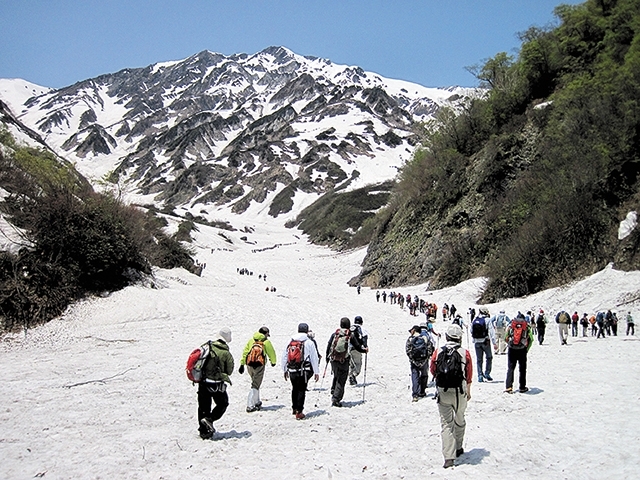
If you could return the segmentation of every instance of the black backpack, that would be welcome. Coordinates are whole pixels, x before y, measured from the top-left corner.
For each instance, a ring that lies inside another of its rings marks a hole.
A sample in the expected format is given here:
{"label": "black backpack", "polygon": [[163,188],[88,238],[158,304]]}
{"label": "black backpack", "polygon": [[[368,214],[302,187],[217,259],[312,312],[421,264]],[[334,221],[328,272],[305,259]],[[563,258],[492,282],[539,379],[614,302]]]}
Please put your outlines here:
{"label": "black backpack", "polygon": [[486,323],[485,317],[476,317],[473,321],[471,327],[471,334],[473,338],[480,339],[485,339],[488,335],[488,329]]}
{"label": "black backpack", "polygon": [[454,346],[444,345],[437,356],[436,365],[436,386],[443,388],[445,392],[450,388],[458,388],[463,394],[462,385],[464,378],[464,370],[462,357],[459,350],[460,346]]}
{"label": "black backpack", "polygon": [[411,336],[409,356],[412,361],[417,364],[423,364],[430,356],[433,352],[434,348],[432,343],[430,339],[422,335]]}

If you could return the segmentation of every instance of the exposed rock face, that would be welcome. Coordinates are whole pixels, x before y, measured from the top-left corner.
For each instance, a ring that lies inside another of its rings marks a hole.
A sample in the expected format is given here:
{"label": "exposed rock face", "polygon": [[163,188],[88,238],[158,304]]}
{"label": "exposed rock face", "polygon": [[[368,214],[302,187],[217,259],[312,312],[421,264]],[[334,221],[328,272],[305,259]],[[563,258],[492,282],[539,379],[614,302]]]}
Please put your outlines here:
{"label": "exposed rock face", "polygon": [[[267,208],[271,216],[296,213],[296,191],[321,196],[348,179],[352,189],[393,178],[397,168],[410,157],[415,140],[411,129],[415,122],[427,120],[441,105],[464,101],[466,89],[429,89],[406,82],[388,80],[356,67],[337,66],[327,60],[300,56],[282,47],[271,47],[254,55],[223,55],[205,51],[178,62],[169,62],[107,74],[34,97],[22,105],[12,105],[14,112],[60,154],[75,162],[79,170],[90,176],[96,164],[108,166],[111,180],[117,179],[141,194],[155,194],[156,203],[200,211],[205,206],[224,206],[240,214],[253,203],[276,202]],[[385,173],[381,175],[359,175],[375,168]]]}

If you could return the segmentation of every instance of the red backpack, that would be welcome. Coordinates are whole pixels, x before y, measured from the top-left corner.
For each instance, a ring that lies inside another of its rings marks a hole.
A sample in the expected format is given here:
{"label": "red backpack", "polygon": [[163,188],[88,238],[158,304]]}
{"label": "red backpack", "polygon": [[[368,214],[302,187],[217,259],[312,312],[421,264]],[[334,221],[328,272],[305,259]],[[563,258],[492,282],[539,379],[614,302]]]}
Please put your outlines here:
{"label": "red backpack", "polygon": [[524,320],[516,319],[511,322],[511,330],[508,343],[510,348],[520,349],[527,348],[529,340],[527,331],[528,327],[528,323]]}
{"label": "red backpack", "polygon": [[211,348],[210,342],[207,342],[200,347],[192,351],[188,358],[186,366],[186,374],[189,380],[195,383],[201,382],[202,376],[202,371],[205,363],[210,354]]}
{"label": "red backpack", "polygon": [[304,340],[291,340],[287,348],[287,369],[291,371],[297,371],[302,370],[303,366],[304,358]]}

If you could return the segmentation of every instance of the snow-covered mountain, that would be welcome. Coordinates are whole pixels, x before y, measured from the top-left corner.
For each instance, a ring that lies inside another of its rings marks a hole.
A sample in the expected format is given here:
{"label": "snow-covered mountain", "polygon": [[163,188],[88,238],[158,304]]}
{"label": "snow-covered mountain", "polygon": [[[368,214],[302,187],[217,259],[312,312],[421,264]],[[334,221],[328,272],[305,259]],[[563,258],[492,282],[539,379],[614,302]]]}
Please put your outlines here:
{"label": "snow-covered mountain", "polygon": [[353,189],[393,178],[404,161],[410,158],[415,142],[415,122],[428,120],[442,105],[459,105],[473,90],[456,87],[448,89],[429,88],[403,81],[387,79],[357,67],[336,65],[325,59],[300,56],[283,47],[271,47],[253,55],[240,54],[230,56],[204,51],[181,61],[158,63],[144,68],[128,69],[79,82],[59,90],[31,87],[21,80],[3,80],[0,84],[0,95],[20,121],[36,132],[61,156],[75,163],[78,170],[94,182],[107,179],[132,194],[135,201],[171,207],[213,219],[244,212],[253,207],[264,214],[286,221],[326,192],[336,188]]}

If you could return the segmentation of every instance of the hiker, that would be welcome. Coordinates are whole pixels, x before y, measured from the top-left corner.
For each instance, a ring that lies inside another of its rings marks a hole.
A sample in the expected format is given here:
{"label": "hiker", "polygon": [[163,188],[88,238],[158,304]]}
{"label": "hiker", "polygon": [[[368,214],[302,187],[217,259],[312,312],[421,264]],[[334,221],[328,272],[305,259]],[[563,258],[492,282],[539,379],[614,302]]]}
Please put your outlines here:
{"label": "hiker", "polygon": [[[485,379],[489,381],[493,380],[490,374],[492,369],[493,350],[492,346],[496,343],[492,324],[489,320],[489,310],[485,307],[480,307],[478,315],[471,323],[471,333],[476,352],[477,362],[478,381],[482,383]],[[483,359],[486,355],[486,364],[483,371]]]}
{"label": "hiker", "polygon": [[593,314],[589,317],[589,322],[591,325],[591,336],[596,336],[598,331],[598,327],[596,321],[596,316],[597,315]]}
{"label": "hiker", "polygon": [[578,335],[578,326],[579,316],[576,310],[573,315],[571,317],[571,336],[573,337],[577,337]]}
{"label": "hiker", "polygon": [[383,291],[382,295],[383,301],[383,303],[386,303],[387,299],[387,295],[386,291]]}
{"label": "hiker", "polygon": [[558,325],[558,329],[560,341],[561,341],[561,345],[567,345],[568,333],[568,328],[571,323],[571,318],[569,314],[565,311],[561,310],[556,316],[555,320]]}
{"label": "hiker", "polygon": [[292,336],[283,353],[282,360],[282,366],[285,380],[290,380],[292,387],[292,412],[296,419],[300,420],[305,418],[304,407],[308,381],[313,376],[316,383],[319,378],[319,363],[318,352],[314,341],[308,336],[309,330],[308,324],[301,322],[298,326],[298,333]]}
{"label": "hiker", "polygon": [[627,326],[626,333],[627,337],[631,331],[631,335],[635,335],[634,330],[634,321],[630,311],[629,311],[626,318]]}
{"label": "hiker", "polygon": [[376,291],[376,300],[379,304],[381,294],[380,293],[379,291]]}
{"label": "hiker", "polygon": [[[357,377],[360,373],[362,365],[362,353],[355,349],[351,349],[350,356],[349,381],[350,385],[357,385]],[[354,325],[350,327],[351,335],[358,338],[360,343],[366,348],[368,348],[368,332],[362,328],[363,320],[361,316],[356,316],[354,320]]]}
{"label": "hiker", "polygon": [[333,380],[331,389],[332,401],[332,406],[338,407],[342,407],[342,399],[344,395],[344,389],[349,372],[351,351],[355,350],[361,353],[367,353],[369,349],[362,345],[361,340],[352,335],[350,330],[351,324],[349,318],[343,317],[340,321],[340,327],[331,336],[327,345],[326,356],[327,362],[331,361],[331,365],[333,376]]}
{"label": "hiker", "polygon": [[608,336],[612,335],[611,327],[613,320],[613,316],[611,310],[608,310],[605,315],[604,320],[604,327]]}
{"label": "hiker", "polygon": [[434,349],[434,345],[426,331],[427,335],[422,335],[422,329],[419,325],[415,325],[409,330],[410,335],[405,344],[405,350],[410,362],[410,366],[412,386],[412,399],[415,403],[421,398],[426,397],[426,390],[428,382],[429,364],[429,358]]}
{"label": "hiker", "polygon": [[[210,343],[211,353],[202,370],[202,379],[199,383],[198,394],[198,417],[200,437],[204,439],[211,439],[215,431],[213,423],[221,418],[229,405],[229,399],[226,391],[227,383],[231,384],[229,377],[233,372],[234,366],[234,361],[228,346],[232,339],[232,332],[227,326],[219,331],[218,339]],[[215,406],[211,409],[212,401]]]}
{"label": "hiker", "polygon": [[431,373],[436,379],[436,395],[441,423],[442,450],[445,461],[443,467],[448,468],[453,467],[455,459],[464,453],[463,444],[466,426],[465,413],[467,403],[471,398],[471,387],[473,371],[471,356],[468,350],[461,347],[462,329],[457,325],[453,324],[447,327],[445,335],[447,343],[439,349],[434,351],[431,358]]}
{"label": "hiker", "polygon": [[612,314],[611,328],[613,336],[617,336],[617,331],[618,321],[617,312],[613,311]]}
{"label": "hiker", "polygon": [[580,324],[582,327],[582,337],[587,337],[587,330],[589,326],[589,321],[588,314],[584,313],[582,318],[580,320]]}
{"label": "hiker", "polygon": [[540,309],[539,313],[536,320],[537,337],[540,345],[543,343],[546,329],[546,325],[548,322],[544,313],[544,309]]}
{"label": "hiker", "polygon": [[507,315],[506,315],[504,310],[500,310],[499,314],[491,318],[491,322],[495,330],[495,334],[497,340],[495,348],[495,352],[500,355],[505,354],[507,346],[505,340],[505,334],[507,327],[511,321]]}
{"label": "hiker", "polygon": [[506,378],[506,393],[513,393],[514,374],[517,363],[519,366],[519,392],[523,393],[527,391],[526,380],[527,354],[534,341],[534,337],[529,324],[521,313],[516,318],[509,326],[505,334],[505,340],[508,345],[508,366]]}
{"label": "hiker", "polygon": [[455,318],[457,309],[456,308],[454,304],[452,304],[449,310],[449,314],[450,318]]}
{"label": "hiker", "polygon": [[599,311],[596,315],[596,323],[598,327],[598,330],[596,338],[600,338],[601,335],[603,337],[601,338],[606,338],[605,333],[605,326],[604,324],[605,320],[605,316],[603,312]]}
{"label": "hiker", "polygon": [[243,375],[246,364],[251,381],[251,388],[248,395],[246,412],[250,413],[261,409],[262,403],[260,396],[259,390],[264,377],[267,356],[272,367],[276,366],[276,354],[270,339],[269,341],[270,332],[268,327],[262,326],[252,337],[247,343],[243,351],[239,369],[239,373]]}

